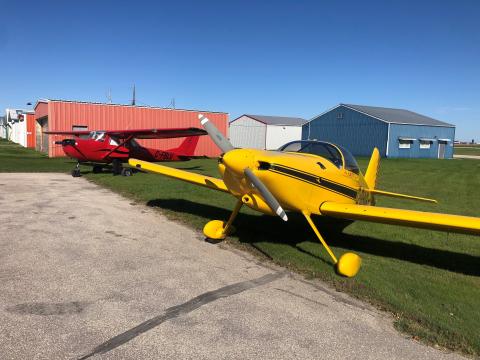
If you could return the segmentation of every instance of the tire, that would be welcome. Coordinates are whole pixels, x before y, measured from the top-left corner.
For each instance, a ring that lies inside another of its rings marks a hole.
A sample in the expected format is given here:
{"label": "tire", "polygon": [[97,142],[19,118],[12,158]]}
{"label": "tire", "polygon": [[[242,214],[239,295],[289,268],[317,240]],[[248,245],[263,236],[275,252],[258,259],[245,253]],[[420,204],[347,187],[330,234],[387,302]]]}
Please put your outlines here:
{"label": "tire", "polygon": [[132,176],[132,170],[129,168],[123,168],[122,171],[122,175],[125,176]]}
{"label": "tire", "polygon": [[96,166],[93,166],[93,173],[101,173],[103,169],[103,167],[98,165],[94,165]]}

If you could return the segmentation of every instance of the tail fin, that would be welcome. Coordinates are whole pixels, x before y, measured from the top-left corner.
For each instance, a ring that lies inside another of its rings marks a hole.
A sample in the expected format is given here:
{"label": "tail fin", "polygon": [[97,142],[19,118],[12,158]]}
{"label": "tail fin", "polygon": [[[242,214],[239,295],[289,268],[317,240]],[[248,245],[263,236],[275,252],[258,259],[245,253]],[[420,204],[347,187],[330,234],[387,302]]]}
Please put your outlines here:
{"label": "tail fin", "polygon": [[378,149],[374,148],[373,152],[364,177],[369,189],[375,189],[378,172],[380,161],[380,154]]}
{"label": "tail fin", "polygon": [[[407,199],[429,202],[433,203],[437,203],[437,201],[433,199],[426,198],[415,196],[408,195],[397,193],[389,192],[375,189],[378,172],[380,161],[380,155],[378,149],[374,148],[372,155],[365,174],[364,178],[366,183],[367,183],[368,189],[364,189],[372,195],[380,195],[400,198]],[[372,196],[372,201],[374,197]],[[371,202],[374,204],[374,201]]]}
{"label": "tail fin", "polygon": [[168,150],[174,152],[181,156],[193,156],[199,140],[199,136],[190,136],[185,138],[185,139],[177,148]]}

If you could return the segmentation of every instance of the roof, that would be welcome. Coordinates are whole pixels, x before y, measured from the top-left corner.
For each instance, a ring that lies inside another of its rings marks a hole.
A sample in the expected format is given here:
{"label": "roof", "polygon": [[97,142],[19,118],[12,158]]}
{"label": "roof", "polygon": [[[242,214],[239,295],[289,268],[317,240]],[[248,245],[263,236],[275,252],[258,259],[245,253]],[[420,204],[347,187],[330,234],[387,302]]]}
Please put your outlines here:
{"label": "roof", "polygon": [[346,104],[341,104],[338,106],[343,106],[360,112],[386,122],[389,123],[404,124],[421,125],[436,126],[455,127],[455,125],[440,121],[414,112],[408,110],[391,108],[367,106],[360,105]]}
{"label": "roof", "polygon": [[301,118],[293,117],[271,116],[259,115],[245,114],[231,121],[231,123],[237,120],[243,116],[246,116],[263,123],[267,125],[275,125],[296,126],[301,126],[309,121]]}
{"label": "roof", "polygon": [[192,112],[201,112],[210,113],[223,114],[227,114],[229,113],[223,112],[204,110],[191,109],[169,108],[156,106],[142,105],[121,104],[117,103],[104,103],[100,102],[78,101],[74,100],[54,99],[39,99],[36,103],[34,107],[35,109],[39,103],[58,102],[70,103],[85,104],[97,105],[116,106],[128,107],[145,108],[155,109],[172,110]]}

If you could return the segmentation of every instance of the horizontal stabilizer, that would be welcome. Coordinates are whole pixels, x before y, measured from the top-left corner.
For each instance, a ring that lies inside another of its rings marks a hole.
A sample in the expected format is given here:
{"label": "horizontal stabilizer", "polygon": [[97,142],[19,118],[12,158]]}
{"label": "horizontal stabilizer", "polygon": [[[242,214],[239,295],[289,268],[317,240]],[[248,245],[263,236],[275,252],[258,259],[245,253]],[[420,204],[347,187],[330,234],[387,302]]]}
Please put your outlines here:
{"label": "horizontal stabilizer", "polygon": [[353,204],[343,204],[331,202],[323,202],[320,207],[320,213],[323,215],[352,220],[359,220],[389,224],[430,229],[435,230],[480,235],[480,218],[418,211]]}
{"label": "horizontal stabilizer", "polygon": [[437,200],[426,198],[408,195],[398,193],[383,191],[375,189],[363,189],[366,191],[370,192],[371,194],[387,196],[400,198],[409,199],[434,203],[437,203]]}
{"label": "horizontal stabilizer", "polygon": [[181,180],[216,190],[225,192],[229,192],[222,179],[220,179],[186,171],[149,162],[130,158],[129,161],[129,165],[136,168],[150,172],[160,174],[169,177]]}

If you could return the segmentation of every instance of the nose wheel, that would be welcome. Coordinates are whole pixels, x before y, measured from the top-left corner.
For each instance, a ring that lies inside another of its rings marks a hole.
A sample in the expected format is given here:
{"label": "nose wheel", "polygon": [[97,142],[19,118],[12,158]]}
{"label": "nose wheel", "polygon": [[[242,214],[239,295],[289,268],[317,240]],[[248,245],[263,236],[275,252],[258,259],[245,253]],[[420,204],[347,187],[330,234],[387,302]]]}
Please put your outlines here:
{"label": "nose wheel", "polygon": [[79,177],[81,176],[80,169],[80,165],[81,164],[77,163],[76,166],[71,172],[72,177]]}

